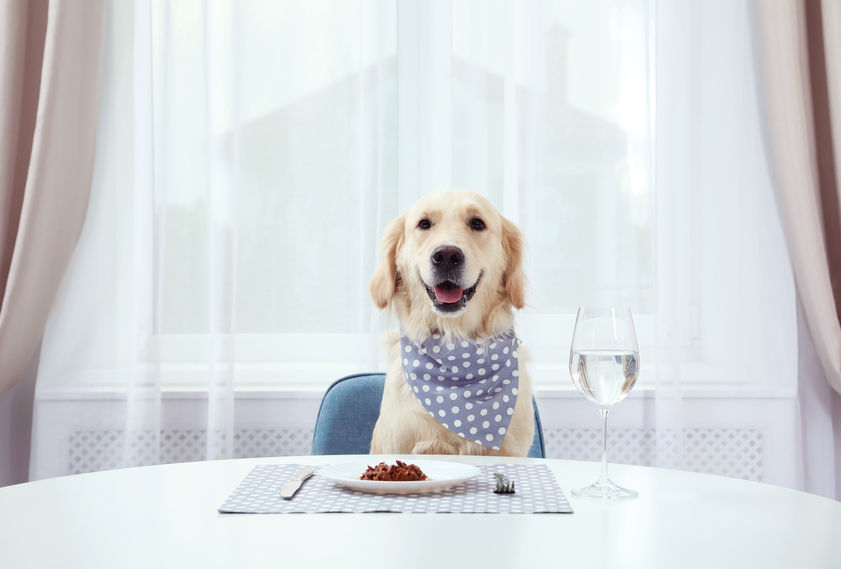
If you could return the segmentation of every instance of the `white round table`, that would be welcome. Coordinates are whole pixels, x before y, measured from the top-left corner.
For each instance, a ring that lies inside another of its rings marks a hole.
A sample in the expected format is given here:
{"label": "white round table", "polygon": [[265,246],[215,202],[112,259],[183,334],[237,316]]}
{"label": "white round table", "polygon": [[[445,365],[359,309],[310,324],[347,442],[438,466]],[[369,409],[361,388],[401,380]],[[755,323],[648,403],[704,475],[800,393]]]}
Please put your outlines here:
{"label": "white round table", "polygon": [[[773,486],[720,477],[654,468],[611,465],[611,475],[618,483],[640,491],[638,500],[605,503],[572,497],[568,490],[593,482],[599,467],[594,463],[546,459],[576,513],[572,514],[219,514],[216,510],[256,464],[303,463],[314,465],[364,460],[374,463],[375,457],[304,456],[175,464],[110,471],[59,478],[0,488],[0,568],[21,568],[222,567],[347,568],[397,567],[404,568],[454,567],[464,569],[551,567],[706,568],[745,567],[765,569],[841,567],[841,502]],[[489,457],[445,457],[474,464],[495,464],[501,459]],[[505,459],[525,463],[542,459]]]}

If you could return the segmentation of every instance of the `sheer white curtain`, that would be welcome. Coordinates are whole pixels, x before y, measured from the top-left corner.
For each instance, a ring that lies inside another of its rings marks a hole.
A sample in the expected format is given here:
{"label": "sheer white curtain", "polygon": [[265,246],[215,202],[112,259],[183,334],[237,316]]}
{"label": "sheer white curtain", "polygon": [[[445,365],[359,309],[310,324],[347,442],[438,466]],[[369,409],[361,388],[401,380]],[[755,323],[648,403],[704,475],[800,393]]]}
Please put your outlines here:
{"label": "sheer white curtain", "polygon": [[[54,443],[106,425],[114,466],[233,455],[241,398],[282,392],[293,398],[320,391],[342,374],[383,369],[378,337],[391,324],[375,312],[366,292],[381,229],[422,194],[444,186],[481,191],[524,230],[529,243],[530,307],[520,317],[521,334],[533,353],[532,372],[548,424],[598,426],[595,409],[580,412],[566,369],[575,308],[586,302],[630,304],[638,322],[643,372],[635,394],[615,410],[617,422],[654,430],[657,439],[640,462],[685,467],[686,422],[704,425],[703,408],[686,409],[686,395],[719,398],[719,423],[728,423],[727,406],[749,393],[793,393],[796,364],[794,295],[762,147],[747,2],[623,2],[406,1],[348,2],[160,2],[111,5],[98,154],[88,222],[47,327],[39,370],[32,473],[35,478],[65,473],[67,452]],[[204,447],[199,456],[185,457],[162,451],[168,426],[190,424]],[[88,414],[83,428],[73,417]]]}

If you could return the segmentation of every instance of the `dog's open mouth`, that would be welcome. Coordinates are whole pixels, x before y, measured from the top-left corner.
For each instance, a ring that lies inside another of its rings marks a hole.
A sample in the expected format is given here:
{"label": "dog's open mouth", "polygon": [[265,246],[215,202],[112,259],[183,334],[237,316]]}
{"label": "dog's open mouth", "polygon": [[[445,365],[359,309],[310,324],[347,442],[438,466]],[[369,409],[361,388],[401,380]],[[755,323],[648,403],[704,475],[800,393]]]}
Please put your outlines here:
{"label": "dog's open mouth", "polygon": [[433,286],[428,285],[423,281],[426,286],[427,292],[436,310],[443,312],[456,312],[461,310],[473,296],[482,277],[481,272],[479,277],[475,283],[470,287],[466,289],[451,281],[447,280],[441,282]]}

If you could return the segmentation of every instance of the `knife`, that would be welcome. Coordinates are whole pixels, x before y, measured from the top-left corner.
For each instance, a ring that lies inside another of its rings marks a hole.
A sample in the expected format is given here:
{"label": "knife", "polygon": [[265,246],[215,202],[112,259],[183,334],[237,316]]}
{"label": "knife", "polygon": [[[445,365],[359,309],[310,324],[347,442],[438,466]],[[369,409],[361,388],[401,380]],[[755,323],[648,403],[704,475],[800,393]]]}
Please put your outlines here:
{"label": "knife", "polygon": [[313,468],[306,467],[299,470],[294,474],[294,476],[281,487],[280,494],[284,499],[291,499],[302,485],[304,481],[311,477],[314,472]]}

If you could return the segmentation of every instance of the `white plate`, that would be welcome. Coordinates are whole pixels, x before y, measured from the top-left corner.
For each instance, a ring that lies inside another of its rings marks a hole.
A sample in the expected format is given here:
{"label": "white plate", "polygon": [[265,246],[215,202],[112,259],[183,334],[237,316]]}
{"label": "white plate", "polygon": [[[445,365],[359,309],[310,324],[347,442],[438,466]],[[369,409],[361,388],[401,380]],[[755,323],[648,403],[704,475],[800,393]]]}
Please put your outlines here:
{"label": "white plate", "polygon": [[399,459],[407,464],[415,464],[428,476],[427,480],[417,481],[382,481],[360,480],[359,477],[366,471],[368,466],[375,466],[381,461],[394,465],[395,460],[378,460],[372,463],[361,462],[349,463],[328,466],[317,473],[338,484],[353,490],[377,494],[408,494],[432,492],[439,492],[458,485],[479,475],[480,471],[477,467],[458,463],[433,460],[409,460]]}

